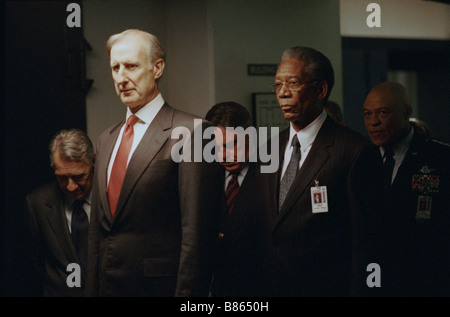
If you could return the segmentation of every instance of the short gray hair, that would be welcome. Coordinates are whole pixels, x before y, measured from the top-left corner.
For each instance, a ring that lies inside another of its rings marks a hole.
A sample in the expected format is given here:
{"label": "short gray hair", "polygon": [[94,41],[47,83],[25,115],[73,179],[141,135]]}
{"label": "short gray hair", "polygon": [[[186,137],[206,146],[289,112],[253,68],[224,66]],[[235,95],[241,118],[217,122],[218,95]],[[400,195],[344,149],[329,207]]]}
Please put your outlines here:
{"label": "short gray hair", "polygon": [[119,33],[110,36],[106,43],[106,47],[109,54],[111,51],[111,49],[114,44],[128,35],[133,34],[140,35],[142,38],[146,47],[146,51],[150,62],[151,67],[153,68],[154,62],[159,59],[165,60],[165,52],[156,36],[147,32],[137,29],[129,29]]}
{"label": "short gray hair", "polygon": [[314,79],[321,80],[325,80],[328,85],[328,90],[327,94],[324,99],[324,101],[327,101],[331,93],[334,83],[334,71],[331,63],[327,57],[323,54],[315,49],[309,47],[305,47],[297,46],[285,50],[282,54],[282,60],[293,58],[305,62],[306,66],[306,71],[311,74]]}
{"label": "short gray hair", "polygon": [[85,132],[79,129],[75,129],[65,130],[65,129],[58,132],[52,139],[49,145],[50,155],[50,164],[54,169],[53,155],[57,150],[62,159],[69,161],[82,162],[89,164],[89,166],[93,166],[94,162],[95,155],[93,147],[92,142],[88,136]]}

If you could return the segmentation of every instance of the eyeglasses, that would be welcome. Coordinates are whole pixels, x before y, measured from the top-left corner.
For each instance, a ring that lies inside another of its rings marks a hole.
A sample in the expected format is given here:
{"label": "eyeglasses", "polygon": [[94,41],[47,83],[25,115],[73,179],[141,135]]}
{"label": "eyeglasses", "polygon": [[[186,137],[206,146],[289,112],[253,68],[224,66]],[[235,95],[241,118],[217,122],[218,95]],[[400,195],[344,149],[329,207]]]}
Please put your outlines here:
{"label": "eyeglasses", "polygon": [[271,84],[272,91],[278,93],[281,89],[283,85],[286,85],[287,89],[288,89],[291,91],[298,91],[301,87],[302,85],[320,81],[321,80],[315,79],[317,80],[306,81],[286,82],[277,82],[273,84]]}

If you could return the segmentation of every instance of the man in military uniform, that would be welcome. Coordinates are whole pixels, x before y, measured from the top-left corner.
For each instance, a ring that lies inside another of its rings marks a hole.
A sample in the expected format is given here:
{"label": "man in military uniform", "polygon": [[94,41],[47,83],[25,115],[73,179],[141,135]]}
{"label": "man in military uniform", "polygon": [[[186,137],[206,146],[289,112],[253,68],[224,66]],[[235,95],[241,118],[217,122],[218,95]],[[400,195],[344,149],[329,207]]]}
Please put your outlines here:
{"label": "man in military uniform", "polygon": [[409,122],[412,110],[406,90],[402,85],[392,82],[384,82],[374,87],[369,93],[364,103],[363,110],[365,126],[368,134],[374,144],[379,146],[386,172],[385,203],[384,213],[381,218],[379,233],[381,280],[381,294],[385,296],[450,296],[450,169],[450,147],[443,143],[429,138]]}

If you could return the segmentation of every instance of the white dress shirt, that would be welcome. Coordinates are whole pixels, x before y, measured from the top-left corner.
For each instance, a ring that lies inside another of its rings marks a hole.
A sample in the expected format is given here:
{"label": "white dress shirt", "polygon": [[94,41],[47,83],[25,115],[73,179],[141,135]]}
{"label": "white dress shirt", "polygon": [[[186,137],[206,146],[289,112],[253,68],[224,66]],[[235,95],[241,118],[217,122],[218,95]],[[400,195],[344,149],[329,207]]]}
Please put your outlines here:
{"label": "white dress shirt", "polygon": [[293,148],[291,143],[294,136],[298,138],[300,145],[301,158],[299,164],[299,169],[300,169],[308,155],[308,154],[315,139],[327,116],[324,110],[315,120],[303,129],[297,132],[295,130],[292,126],[292,124],[290,125],[289,140],[285,150],[281,177],[283,177],[289,163],[292,154]]}
{"label": "white dress shirt", "polygon": [[[140,119],[134,124],[134,135],[133,142],[128,159],[129,163],[130,159],[145,133],[147,129],[157,114],[164,104],[163,96],[160,94],[152,100],[152,101],[137,111],[134,115]],[[113,164],[119,147],[122,139],[124,129],[126,124],[124,124],[121,129],[118,137],[115,144],[108,167],[107,178],[107,182],[109,185],[109,181]],[[127,108],[126,121],[132,114],[129,108]]]}
{"label": "white dress shirt", "polygon": [[[412,127],[411,130],[407,136],[395,145],[392,149],[394,154],[393,157],[395,162],[392,175],[391,183],[393,182],[400,166],[404,160],[414,134],[414,130]],[[385,160],[384,156],[385,150],[385,149],[381,146],[379,147],[381,155],[383,158],[383,164]]]}
{"label": "white dress shirt", "polygon": [[[241,186],[244,179],[247,173],[249,168],[249,164],[248,164],[239,172],[238,179],[239,186]],[[228,184],[232,178],[232,173],[226,170],[225,173],[225,186],[224,191],[226,191]]]}

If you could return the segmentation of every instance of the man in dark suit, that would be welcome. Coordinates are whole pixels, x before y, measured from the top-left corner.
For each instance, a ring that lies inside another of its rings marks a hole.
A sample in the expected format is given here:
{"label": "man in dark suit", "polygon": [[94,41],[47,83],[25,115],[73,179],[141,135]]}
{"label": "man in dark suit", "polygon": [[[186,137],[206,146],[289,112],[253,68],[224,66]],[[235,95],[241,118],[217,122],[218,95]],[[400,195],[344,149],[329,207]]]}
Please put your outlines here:
{"label": "man in dark suit", "polygon": [[386,174],[386,207],[382,217],[383,221],[382,226],[379,230],[379,239],[384,257],[380,264],[382,275],[382,296],[450,296],[450,290],[450,208],[450,146],[430,138],[412,125],[409,119],[412,113],[412,107],[405,87],[395,82],[383,82],[374,87],[367,96],[363,106],[364,120],[367,132],[373,143],[379,147],[380,156],[383,157]]}
{"label": "man in dark suit", "polygon": [[264,278],[261,273],[262,256],[261,249],[261,223],[264,205],[262,200],[258,198],[261,193],[258,180],[259,169],[256,162],[250,161],[251,139],[251,116],[245,107],[235,102],[224,102],[214,105],[207,113],[205,118],[221,131],[216,136],[218,155],[221,159],[220,163],[223,167],[223,195],[224,201],[221,209],[219,243],[218,255],[214,272],[214,281],[212,289],[212,296],[243,297],[263,295],[260,281]]}
{"label": "man in dark suit", "polygon": [[[212,257],[218,234],[218,203],[222,192],[219,178],[220,166],[216,163],[189,161],[190,157],[185,157],[180,163],[174,158],[172,148],[181,142],[174,128],[181,127],[194,134],[194,119],[202,121],[193,115],[173,109],[164,100],[158,89],[158,81],[162,75],[165,64],[164,52],[155,36],[139,30],[128,30],[110,37],[107,43],[113,79],[118,96],[127,107],[127,119],[111,127],[100,135],[97,145],[97,166],[93,190],[93,205],[89,243],[88,296],[208,296],[212,270]],[[204,127],[206,120],[195,132]],[[130,118],[136,122],[129,123]]]}
{"label": "man in dark suit", "polygon": [[[45,185],[35,190],[26,197],[31,237],[29,245],[31,249],[30,254],[37,273],[37,279],[39,286],[39,294],[45,296],[83,296],[85,284],[86,269],[88,222],[91,206],[91,193],[94,170],[94,151],[91,141],[87,135],[81,130],[75,129],[71,130],[63,130],[54,136],[50,144],[50,160],[55,172],[57,182]],[[72,276],[73,268],[67,266],[72,263],[81,265]],[[82,209],[76,209],[77,202],[79,201]]]}
{"label": "man in dark suit", "polygon": [[266,183],[271,194],[267,216],[269,220],[266,253],[270,295],[275,296],[347,296],[351,294],[351,287],[360,288],[365,286],[365,268],[369,264],[365,252],[370,246],[362,243],[368,234],[365,230],[368,219],[374,215],[377,207],[378,176],[381,163],[375,147],[361,135],[337,123],[326,114],[323,107],[331,92],[334,82],[334,72],[328,58],[316,50],[306,47],[295,47],[284,51],[278,68],[273,87],[285,119],[290,121],[290,127],[279,134],[280,152],[280,165],[276,173],[266,175]]}

